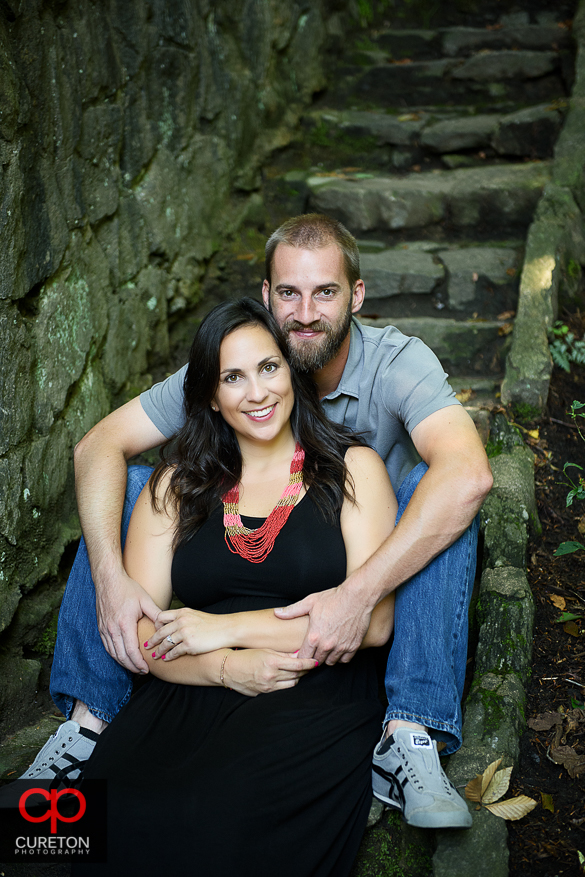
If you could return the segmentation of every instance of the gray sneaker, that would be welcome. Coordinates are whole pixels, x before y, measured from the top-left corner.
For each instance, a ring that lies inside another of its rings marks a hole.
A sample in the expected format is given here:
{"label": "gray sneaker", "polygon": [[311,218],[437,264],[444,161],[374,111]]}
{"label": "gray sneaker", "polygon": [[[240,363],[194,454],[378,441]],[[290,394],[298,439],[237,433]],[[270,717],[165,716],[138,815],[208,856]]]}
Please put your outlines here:
{"label": "gray sneaker", "polygon": [[70,784],[80,779],[85,763],[92,753],[99,736],[93,731],[83,728],[75,721],[70,720],[63,723],[42,748],[29,768],[19,779],[26,779],[51,780],[53,785],[64,783]]}
{"label": "gray sneaker", "polygon": [[423,828],[469,828],[472,824],[472,818],[467,805],[447,778],[440,764],[435,741],[426,733],[400,728],[379,743],[374,752],[372,781],[374,794],[377,799],[392,807],[400,809],[406,822],[411,825]]}

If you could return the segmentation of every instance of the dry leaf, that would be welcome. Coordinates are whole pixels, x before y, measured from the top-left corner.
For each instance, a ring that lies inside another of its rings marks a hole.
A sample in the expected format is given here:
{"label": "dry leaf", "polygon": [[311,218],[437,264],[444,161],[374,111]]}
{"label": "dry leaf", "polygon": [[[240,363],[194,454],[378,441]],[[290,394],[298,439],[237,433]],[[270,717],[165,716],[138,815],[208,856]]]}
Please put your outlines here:
{"label": "dry leaf", "polygon": [[566,768],[571,778],[575,778],[585,772],[585,756],[581,756],[571,747],[567,745],[551,748],[550,756],[555,763],[560,764]]}
{"label": "dry leaf", "polygon": [[533,430],[528,430],[527,433],[530,437],[537,441],[539,440],[539,429],[535,429]]}
{"label": "dry leaf", "polygon": [[498,327],[498,334],[500,337],[509,335],[513,330],[514,325],[512,322],[508,322]]}
{"label": "dry leaf", "polygon": [[517,269],[513,268],[508,268],[507,270],[506,268],[506,272],[509,276],[513,277],[516,275]]}
{"label": "dry leaf", "polygon": [[553,798],[551,794],[541,793],[541,797],[542,803],[543,808],[553,813],[554,813],[554,807]]}
{"label": "dry leaf", "polygon": [[509,310],[503,312],[498,315],[497,316],[497,320],[500,321],[507,321],[514,317],[516,313],[517,312],[513,310]]}
{"label": "dry leaf", "polygon": [[475,778],[468,783],[465,788],[465,795],[468,800],[475,802],[481,802],[482,792],[481,785],[482,787],[482,774],[478,774]]}
{"label": "dry leaf", "polygon": [[563,610],[566,608],[566,599],[559,595],[554,594],[550,596],[549,595],[549,599],[558,609]]}
{"label": "dry leaf", "polygon": [[482,796],[483,796],[498,768],[501,763],[502,759],[501,758],[491,763],[483,772],[482,779]]}
{"label": "dry leaf", "polygon": [[487,805],[486,808],[493,814],[502,818],[513,821],[520,819],[532,810],[538,802],[526,796],[519,796],[505,801]]}
{"label": "dry leaf", "polygon": [[585,513],[578,521],[578,530],[581,535],[585,536]]}
{"label": "dry leaf", "polygon": [[470,388],[466,389],[462,389],[456,394],[456,398],[460,403],[464,404],[470,400],[471,398],[475,396],[475,392]]}
{"label": "dry leaf", "polygon": [[510,767],[497,772],[489,784],[482,797],[482,803],[486,805],[499,800],[507,791],[510,783],[511,774],[513,768]]}
{"label": "dry leaf", "polygon": [[527,723],[530,728],[536,731],[549,730],[555,725],[561,725],[564,717],[558,712],[547,712],[534,718],[529,719]]}
{"label": "dry leaf", "polygon": [[578,637],[580,636],[580,630],[577,624],[573,621],[569,621],[563,625],[563,630],[568,634]]}

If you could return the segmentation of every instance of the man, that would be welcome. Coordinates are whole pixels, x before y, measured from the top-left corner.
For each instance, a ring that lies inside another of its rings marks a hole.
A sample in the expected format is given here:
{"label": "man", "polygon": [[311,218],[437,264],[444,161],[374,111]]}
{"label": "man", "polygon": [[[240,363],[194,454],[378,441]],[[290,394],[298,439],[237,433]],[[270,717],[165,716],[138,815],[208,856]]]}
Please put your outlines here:
{"label": "man", "polygon": [[[267,242],[263,299],[286,334],[294,365],[313,372],[327,415],[363,433],[384,460],[399,501],[398,523],[387,542],[339,587],[309,596],[295,605],[275,610],[281,619],[309,613],[311,623],[299,657],[314,657],[320,662],[349,661],[361,643],[373,608],[384,596],[397,588],[395,633],[386,675],[388,706],[383,737],[374,754],[374,793],[383,801],[402,810],[406,821],[422,827],[468,827],[472,821],[466,805],[446,779],[438,761],[436,740],[445,741],[447,754],[461,745],[461,696],[465,673],[467,634],[467,607],[474,576],[478,509],[492,486],[490,467],[473,423],[453,395],[436,357],[419,339],[407,338],[395,329],[362,328],[352,317],[362,306],[366,288],[359,276],[359,256],[355,240],[340,223],[316,214],[293,218],[276,231]],[[137,642],[136,625],[142,614],[156,621],[159,609],[123,569],[120,545],[120,526],[128,459],[173,435],[183,422],[181,371],[99,422],[77,446],[75,456],[78,504],[95,590],[82,544],[63,603],[51,685],[53,696],[70,720],[46,745],[25,777],[40,777],[43,771],[75,774],[99,733],[131,693],[131,674],[148,672]],[[144,469],[132,473],[123,520],[124,533],[132,506],[149,473]],[[99,631],[107,653],[103,650],[91,612],[95,598]]]}

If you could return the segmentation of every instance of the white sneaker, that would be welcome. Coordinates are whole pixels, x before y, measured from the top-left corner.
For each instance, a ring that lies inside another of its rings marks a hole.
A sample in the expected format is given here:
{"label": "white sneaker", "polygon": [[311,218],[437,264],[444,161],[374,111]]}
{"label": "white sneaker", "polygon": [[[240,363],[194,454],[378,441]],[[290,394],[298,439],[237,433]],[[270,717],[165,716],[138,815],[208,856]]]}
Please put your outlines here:
{"label": "white sneaker", "polygon": [[379,743],[374,752],[372,781],[374,797],[388,805],[400,809],[406,822],[411,825],[423,828],[469,828],[472,824],[472,817],[467,805],[446,776],[440,765],[436,744],[426,732],[414,731],[408,728],[399,728]]}
{"label": "white sneaker", "polygon": [[99,736],[93,731],[83,728],[75,721],[70,720],[63,723],[42,748],[29,768],[19,779],[25,779],[52,780],[54,784],[79,780],[86,762],[92,753]]}

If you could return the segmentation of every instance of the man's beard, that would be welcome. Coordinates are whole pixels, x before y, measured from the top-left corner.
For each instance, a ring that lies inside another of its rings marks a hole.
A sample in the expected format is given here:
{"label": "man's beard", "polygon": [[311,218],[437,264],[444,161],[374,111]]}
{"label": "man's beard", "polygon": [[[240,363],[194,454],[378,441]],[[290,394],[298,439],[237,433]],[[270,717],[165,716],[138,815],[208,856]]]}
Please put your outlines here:
{"label": "man's beard", "polygon": [[[349,332],[351,324],[353,299],[350,297],[348,308],[345,314],[335,326],[325,322],[318,321],[306,326],[294,320],[286,321],[282,327],[284,333],[289,354],[290,365],[297,370],[303,372],[312,372],[322,369],[336,356]],[[291,332],[307,330],[323,332],[326,337],[313,341],[309,340],[299,341],[296,346],[291,339]]]}

